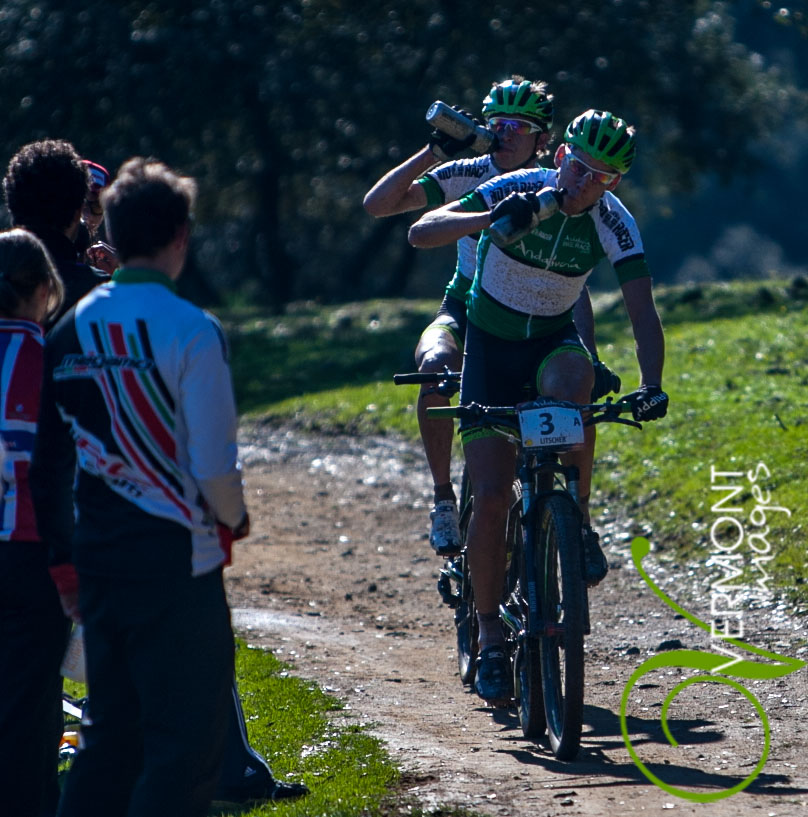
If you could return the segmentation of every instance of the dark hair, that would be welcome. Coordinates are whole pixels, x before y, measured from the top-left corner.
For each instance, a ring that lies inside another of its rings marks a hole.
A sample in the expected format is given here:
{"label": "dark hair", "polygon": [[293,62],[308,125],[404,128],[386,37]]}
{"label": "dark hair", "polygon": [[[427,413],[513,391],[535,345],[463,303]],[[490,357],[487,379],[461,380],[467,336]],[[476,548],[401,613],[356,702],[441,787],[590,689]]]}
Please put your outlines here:
{"label": "dark hair", "polygon": [[46,320],[56,314],[61,307],[64,299],[64,286],[45,246],[34,234],[22,229],[11,229],[0,233],[0,315],[12,318],[17,316],[17,311],[22,304],[30,300],[37,288],[45,282],[48,286],[50,295]]}
{"label": "dark hair", "polygon": [[44,140],[25,145],[10,160],[3,182],[5,201],[15,226],[22,226],[35,230],[39,227],[47,227],[63,233],[71,225],[77,213],[81,208],[88,190],[89,178],[87,166],[83,164],[73,145],[65,140]]}
{"label": "dark hair", "polygon": [[196,184],[193,179],[179,175],[158,160],[135,157],[127,161],[121,168],[114,182],[101,192],[108,233],[122,263],[136,256],[151,257],[172,242],[181,228],[189,221],[196,196]]}

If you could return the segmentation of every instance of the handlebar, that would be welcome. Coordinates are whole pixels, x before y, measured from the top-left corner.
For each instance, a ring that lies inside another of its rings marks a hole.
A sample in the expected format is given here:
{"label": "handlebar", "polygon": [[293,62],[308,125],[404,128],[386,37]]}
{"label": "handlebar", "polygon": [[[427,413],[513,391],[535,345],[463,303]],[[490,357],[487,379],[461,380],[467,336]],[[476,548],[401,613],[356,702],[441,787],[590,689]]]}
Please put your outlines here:
{"label": "handlebar", "polygon": [[[514,419],[521,410],[541,407],[543,400],[525,402],[517,406],[505,406],[499,407],[485,406],[475,403],[464,405],[427,408],[427,416],[434,418],[453,418],[484,422],[492,424],[503,421],[507,425],[514,425]],[[581,404],[566,401],[552,400],[546,401],[552,404],[577,409],[587,416],[584,422],[586,426],[607,422],[623,424],[642,429],[641,423],[620,417],[621,414],[631,413],[632,409],[629,401],[622,399],[615,401],[607,397],[603,403]]]}
{"label": "handlebar", "polygon": [[419,372],[393,375],[393,380],[396,385],[417,384],[425,384],[432,383],[436,384],[435,391],[444,396],[451,397],[460,391],[461,372],[450,371],[446,366],[442,372]]}
{"label": "handlebar", "polygon": [[433,383],[439,383],[445,380],[460,383],[461,372],[454,372],[447,369],[443,372],[421,372],[398,374],[393,374],[393,381],[397,385]]}

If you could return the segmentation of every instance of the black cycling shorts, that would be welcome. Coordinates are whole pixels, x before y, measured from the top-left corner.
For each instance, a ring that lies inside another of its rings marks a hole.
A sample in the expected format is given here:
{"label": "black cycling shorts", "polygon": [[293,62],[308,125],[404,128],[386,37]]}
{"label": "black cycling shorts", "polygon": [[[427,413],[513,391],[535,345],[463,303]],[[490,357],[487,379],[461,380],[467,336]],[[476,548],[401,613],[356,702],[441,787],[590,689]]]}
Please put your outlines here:
{"label": "black cycling shorts", "polygon": [[454,337],[457,348],[462,351],[465,339],[467,323],[467,316],[466,303],[449,295],[445,295],[433,321],[425,328],[423,334],[432,329],[437,328],[448,332]]}
{"label": "black cycling shorts", "polygon": [[[473,402],[488,406],[512,406],[536,397],[539,392],[538,385],[544,365],[557,353],[571,351],[589,357],[573,323],[569,323],[555,332],[543,337],[516,341],[506,340],[490,334],[469,321],[467,328],[460,399],[461,404]],[[463,433],[474,427],[474,422],[461,420],[460,427]]]}

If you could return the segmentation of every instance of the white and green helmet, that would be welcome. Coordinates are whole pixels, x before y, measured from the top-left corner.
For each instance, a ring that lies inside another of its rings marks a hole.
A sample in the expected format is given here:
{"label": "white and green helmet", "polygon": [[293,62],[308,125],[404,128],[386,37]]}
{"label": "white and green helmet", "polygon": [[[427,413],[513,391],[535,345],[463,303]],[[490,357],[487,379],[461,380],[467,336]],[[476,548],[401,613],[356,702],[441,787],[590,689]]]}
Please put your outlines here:
{"label": "white and green helmet", "polygon": [[545,133],[553,126],[553,96],[547,93],[545,83],[532,83],[526,80],[522,81],[511,79],[493,85],[489,93],[483,101],[482,114],[486,119],[496,116],[513,116],[529,118],[537,123]]}
{"label": "white and green helmet", "polygon": [[635,157],[636,149],[635,129],[620,118],[608,111],[590,109],[575,118],[568,126],[564,135],[564,141],[578,147],[588,155],[609,165],[622,174],[628,171]]}

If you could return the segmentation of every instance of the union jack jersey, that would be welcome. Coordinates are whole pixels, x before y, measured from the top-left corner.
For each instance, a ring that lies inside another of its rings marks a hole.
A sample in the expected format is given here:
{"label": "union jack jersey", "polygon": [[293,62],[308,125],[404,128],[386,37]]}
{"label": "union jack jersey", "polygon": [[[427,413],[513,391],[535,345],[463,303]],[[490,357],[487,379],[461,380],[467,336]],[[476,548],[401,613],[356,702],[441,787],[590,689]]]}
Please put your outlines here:
{"label": "union jack jersey", "polygon": [[0,433],[4,450],[0,496],[0,541],[39,541],[28,482],[29,470],[38,420],[43,364],[44,339],[41,326],[28,320],[0,319]]}

